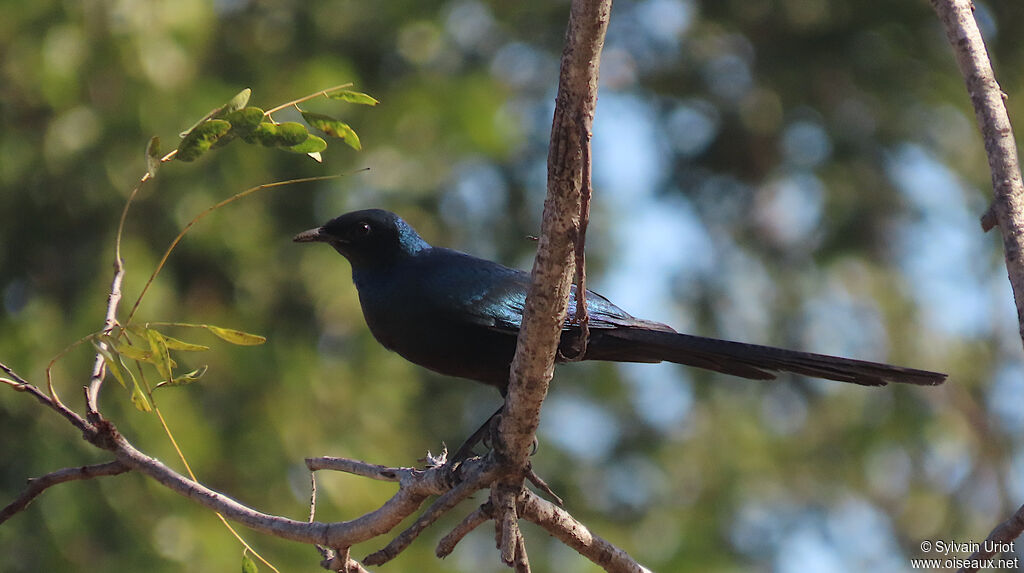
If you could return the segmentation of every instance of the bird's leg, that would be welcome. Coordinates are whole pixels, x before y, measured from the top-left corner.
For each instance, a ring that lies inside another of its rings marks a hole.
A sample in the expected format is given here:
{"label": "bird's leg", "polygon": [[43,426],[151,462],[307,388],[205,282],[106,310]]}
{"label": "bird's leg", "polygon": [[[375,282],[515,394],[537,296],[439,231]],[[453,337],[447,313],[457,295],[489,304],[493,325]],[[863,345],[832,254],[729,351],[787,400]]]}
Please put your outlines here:
{"label": "bird's leg", "polygon": [[[498,436],[498,426],[496,422],[492,422],[490,426],[490,431],[483,436],[481,442],[485,448],[493,449],[493,445],[492,445]],[[539,448],[539,440],[535,434],[532,441],[530,454],[531,456],[536,454]]]}
{"label": "bird's leg", "polygon": [[449,462],[454,465],[462,462],[472,456],[474,447],[489,436],[491,427],[495,421],[502,413],[504,409],[504,405],[502,405],[471,435],[465,441],[458,449]]}
{"label": "bird's leg", "polygon": [[[504,405],[502,405],[471,435],[469,436],[450,459],[451,465],[457,465],[464,461],[473,455],[473,449],[478,444],[482,443],[490,450],[493,437],[497,431],[497,422],[504,410]],[[538,451],[539,442],[536,435],[533,440],[531,455],[534,455]]]}

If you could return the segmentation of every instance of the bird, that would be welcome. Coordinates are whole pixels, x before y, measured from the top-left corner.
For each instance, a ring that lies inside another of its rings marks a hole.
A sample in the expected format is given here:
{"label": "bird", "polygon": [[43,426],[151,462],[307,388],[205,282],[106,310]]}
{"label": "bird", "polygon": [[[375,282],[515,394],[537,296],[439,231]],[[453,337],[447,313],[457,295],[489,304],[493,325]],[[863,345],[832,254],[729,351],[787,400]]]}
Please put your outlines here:
{"label": "bird", "polygon": [[[348,260],[366,324],[378,343],[413,363],[442,374],[484,383],[505,394],[530,280],[529,273],[452,249],[432,246],[398,215],[378,208],[349,212],[293,237],[298,243],[327,243]],[[589,334],[581,357],[572,354],[579,347],[580,327],[577,323],[575,296],[571,296],[559,346],[558,361],[585,360],[647,363],[670,362],[756,380],[770,380],[785,372],[866,386],[883,386],[891,382],[928,386],[942,384],[947,374],[866,361],[680,333],[665,324],[632,316],[596,292],[586,290]]]}

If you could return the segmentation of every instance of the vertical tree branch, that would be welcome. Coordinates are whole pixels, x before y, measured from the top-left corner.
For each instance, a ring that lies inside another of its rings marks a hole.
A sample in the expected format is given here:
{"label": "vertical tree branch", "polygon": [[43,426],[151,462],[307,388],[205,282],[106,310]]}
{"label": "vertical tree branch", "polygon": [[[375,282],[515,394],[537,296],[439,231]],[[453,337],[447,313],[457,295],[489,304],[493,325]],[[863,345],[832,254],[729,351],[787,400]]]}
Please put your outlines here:
{"label": "vertical tree branch", "polygon": [[[949,41],[952,46],[981,130],[990,168],[994,193],[992,205],[982,217],[982,227],[986,231],[997,225],[1002,235],[1006,264],[1017,310],[1020,335],[1024,343],[1024,190],[1015,140],[1004,103],[1006,96],[999,87],[982,37],[973,14],[973,3],[969,0],[930,0],[944,26]],[[1020,506],[1014,514],[994,528],[986,540],[1012,541],[1024,533],[1024,506]],[[974,562],[991,558],[994,552],[982,550],[971,555],[968,560]],[[965,567],[960,571],[976,571],[977,567]]]}
{"label": "vertical tree branch", "polygon": [[512,465],[525,470],[539,419],[540,407],[546,395],[565,317],[574,270],[575,246],[580,237],[581,189],[585,186],[584,147],[590,141],[583,135],[590,132],[597,96],[599,62],[611,9],[611,0],[573,0],[561,63],[559,86],[554,114],[548,160],[548,187],[537,254],[532,271],[532,282],[526,301],[516,354],[511,367],[511,375],[505,410],[499,429],[501,438],[496,446],[497,453]]}
{"label": "vertical tree branch", "polygon": [[953,48],[970,97],[983,138],[991,172],[994,195],[991,210],[981,219],[986,231],[994,223],[998,225],[1002,235],[1006,264],[1017,310],[1020,334],[1024,343],[1024,190],[1014,136],[1004,103],[1005,96],[997,82],[981,35],[973,15],[973,3],[969,0],[931,0],[933,7],[943,23],[949,41]]}

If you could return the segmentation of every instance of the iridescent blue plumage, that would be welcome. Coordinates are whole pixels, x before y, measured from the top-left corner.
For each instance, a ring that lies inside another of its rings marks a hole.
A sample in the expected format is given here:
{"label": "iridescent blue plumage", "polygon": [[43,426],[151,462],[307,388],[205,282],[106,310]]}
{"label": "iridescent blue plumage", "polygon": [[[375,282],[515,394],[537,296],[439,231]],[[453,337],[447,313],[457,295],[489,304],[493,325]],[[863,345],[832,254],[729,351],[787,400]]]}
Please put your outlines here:
{"label": "iridescent blue plumage", "polygon": [[[295,237],[298,242],[327,242],[350,261],[363,313],[371,332],[381,344],[415,363],[441,373],[491,384],[505,391],[529,283],[528,273],[449,249],[429,246],[406,222],[391,212],[376,209],[348,213]],[[670,361],[754,379],[773,379],[780,370],[864,385],[882,385],[893,382],[933,385],[943,382],[946,375],[883,364],[680,334],[664,324],[635,318],[600,295],[588,290],[587,299],[590,333],[584,359],[635,362]],[[578,336],[574,322],[575,307],[572,299],[564,330],[563,345],[572,344]]]}

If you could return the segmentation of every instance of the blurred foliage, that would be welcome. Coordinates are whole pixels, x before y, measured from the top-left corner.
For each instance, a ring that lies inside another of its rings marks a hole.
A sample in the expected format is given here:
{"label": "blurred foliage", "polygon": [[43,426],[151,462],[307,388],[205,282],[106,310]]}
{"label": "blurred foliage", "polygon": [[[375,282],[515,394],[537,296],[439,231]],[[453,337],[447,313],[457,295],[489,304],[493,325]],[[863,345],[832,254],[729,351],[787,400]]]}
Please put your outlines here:
{"label": "blurred foliage", "polygon": [[[763,385],[669,366],[586,364],[560,368],[545,414],[536,466],[581,520],[655,570],[904,569],[923,539],[979,540],[1024,499],[1023,368],[998,237],[981,235],[976,222],[991,194],[986,161],[951,50],[926,2],[823,0],[622,0],[615,3],[603,62],[594,151],[596,193],[590,239],[591,282],[627,309],[692,332],[864,357],[952,373],[946,387],[869,389],[791,378]],[[188,163],[166,164],[132,207],[124,243],[126,301],[134,300],[169,242],[199,211],[248,187],[285,179],[343,173],[343,178],[266,190],[212,213],[186,235],[140,307],[139,320],[216,324],[267,335],[268,344],[252,348],[217,346],[200,357],[180,355],[180,373],[209,364],[202,381],[155,395],[191,465],[205,483],[263,511],[302,519],[309,494],[304,456],[339,455],[404,466],[464,437],[499,404],[492,390],[430,374],[381,349],[366,332],[345,262],[328,249],[291,244],[290,236],[349,209],[379,206],[399,212],[429,240],[521,266],[529,265],[543,197],[547,138],[567,9],[566,2],[171,2],[38,0],[6,4],[0,27],[0,237],[0,358],[38,385],[52,356],[101,326],[118,215],[134,183],[146,170],[145,142],[157,134],[167,146],[196,119],[248,86],[261,110],[346,81],[382,102],[374,108],[320,100],[303,105],[309,119],[328,114],[359,132],[362,151],[334,144],[322,152],[324,163],[258,146],[230,145]],[[0,529],[0,571],[220,571],[239,568],[241,549],[212,514],[134,474],[56,486]],[[0,392],[0,501],[10,500],[29,478],[62,467],[106,460],[59,418],[20,394]],[[1013,119],[1024,117],[1024,3],[1014,0],[975,3]],[[393,571],[499,571],[488,527],[472,533],[445,563],[433,558],[433,544],[456,520],[452,515],[386,568]],[[348,519],[374,508],[391,494],[392,486],[340,475],[321,475],[319,519]],[[154,416],[137,411],[113,380],[107,380],[100,406],[140,448],[181,469]],[[534,528],[525,529],[537,571],[590,571],[593,567]],[[284,571],[317,569],[314,549],[246,532],[247,539]],[[78,409],[93,355],[85,344],[55,367],[56,385]],[[277,121],[300,121],[299,112],[282,110]],[[355,549],[359,557],[383,545],[375,541]]]}

